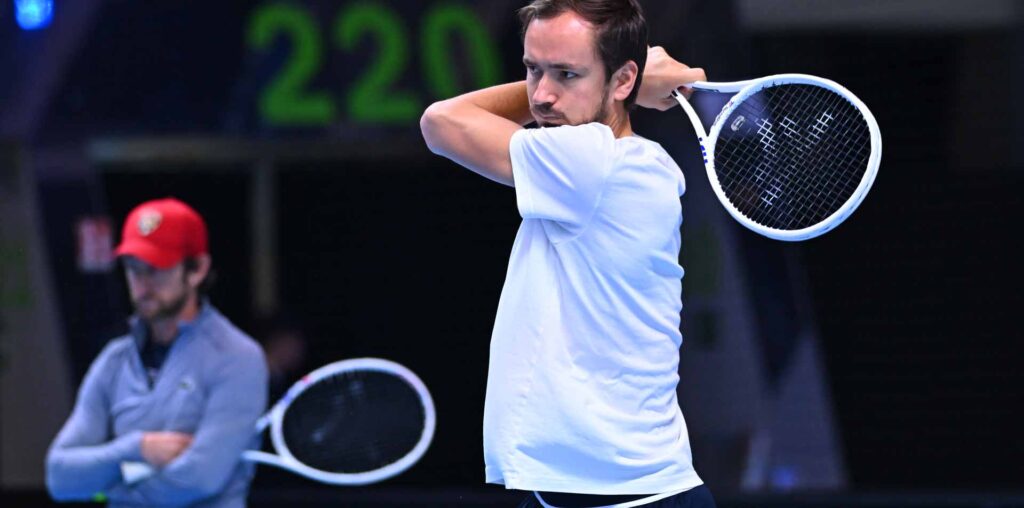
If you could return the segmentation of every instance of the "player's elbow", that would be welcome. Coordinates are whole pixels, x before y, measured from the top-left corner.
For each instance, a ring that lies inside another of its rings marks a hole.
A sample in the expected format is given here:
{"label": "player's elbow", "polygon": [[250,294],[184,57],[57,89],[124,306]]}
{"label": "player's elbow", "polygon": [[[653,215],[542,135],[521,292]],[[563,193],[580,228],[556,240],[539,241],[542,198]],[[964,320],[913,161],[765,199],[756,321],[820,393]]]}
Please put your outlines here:
{"label": "player's elbow", "polygon": [[48,464],[47,468],[45,482],[48,493],[53,500],[59,502],[73,501],[73,493],[62,483],[60,478],[52,472],[52,471]]}
{"label": "player's elbow", "polygon": [[445,136],[446,132],[450,132],[452,116],[451,112],[451,108],[447,101],[441,101],[433,104],[426,109],[420,119],[420,129],[427,146],[433,153],[441,155],[445,154]]}
{"label": "player's elbow", "polygon": [[83,495],[80,493],[70,489],[64,488],[64,486],[59,483],[51,482],[48,477],[46,484],[49,495],[54,502],[66,502],[85,501],[88,497]]}
{"label": "player's elbow", "polygon": [[73,476],[62,470],[59,463],[52,456],[48,456],[46,463],[45,485],[50,497],[55,501],[59,502],[80,501],[86,498],[86,494],[77,489],[72,480]]}
{"label": "player's elbow", "polygon": [[55,484],[47,480],[47,490],[51,499],[56,502],[67,502],[82,501],[85,499],[81,499],[74,495],[73,491],[66,490]]}
{"label": "player's elbow", "polygon": [[62,480],[59,469],[59,462],[52,447],[45,459],[45,485],[50,497],[57,501],[67,501],[69,493]]}
{"label": "player's elbow", "polygon": [[66,462],[52,451],[46,456],[45,469],[45,484],[47,492],[54,501],[63,502],[85,501],[89,500],[97,493],[98,489],[93,489],[95,482],[89,480],[89,475],[68,466]]}

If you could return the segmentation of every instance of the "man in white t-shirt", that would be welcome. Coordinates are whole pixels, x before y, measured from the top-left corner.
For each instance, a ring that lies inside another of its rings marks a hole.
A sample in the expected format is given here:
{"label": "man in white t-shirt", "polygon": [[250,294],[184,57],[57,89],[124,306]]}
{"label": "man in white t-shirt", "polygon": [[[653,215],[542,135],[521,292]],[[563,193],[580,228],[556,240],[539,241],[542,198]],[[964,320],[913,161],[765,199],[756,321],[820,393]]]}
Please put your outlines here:
{"label": "man in white t-shirt", "polygon": [[[681,216],[680,198],[686,187],[681,171],[660,145],[633,134],[628,113],[633,104],[663,110],[673,106],[672,91],[705,77],[702,70],[690,68],[670,58],[661,48],[647,48],[647,27],[637,0],[537,0],[521,10],[526,80],[476,91],[431,105],[421,119],[422,132],[430,149],[488,178],[515,187],[518,208],[523,220],[514,244],[493,330],[484,420],[484,445],[487,481],[530,492],[520,507],[644,506],[710,508],[715,502],[693,468],[686,426],[677,401],[682,269],[678,262]],[[541,129],[522,129],[534,120]]]}

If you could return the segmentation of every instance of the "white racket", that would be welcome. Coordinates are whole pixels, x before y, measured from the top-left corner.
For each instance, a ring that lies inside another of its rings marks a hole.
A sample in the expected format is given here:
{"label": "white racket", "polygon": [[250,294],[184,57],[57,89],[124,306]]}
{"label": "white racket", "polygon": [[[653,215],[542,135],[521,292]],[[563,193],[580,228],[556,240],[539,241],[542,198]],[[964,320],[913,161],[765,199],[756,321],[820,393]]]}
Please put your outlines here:
{"label": "white racket", "polygon": [[[269,425],[271,440],[276,454],[255,450],[244,451],[241,456],[245,460],[279,467],[320,482],[338,485],[363,485],[388,479],[408,469],[424,455],[434,435],[436,416],[433,401],[424,383],[409,369],[392,361],[373,358],[362,358],[335,362],[315,370],[293,385],[288,391],[256,424],[256,434],[262,433]],[[154,474],[156,470],[146,463],[132,462],[121,464],[126,483],[133,483]]]}
{"label": "white racket", "polygon": [[851,215],[869,191],[878,171],[882,147],[880,130],[870,110],[852,93],[833,81],[804,74],[781,74],[746,81],[727,83],[695,82],[690,85],[696,94],[708,92],[735,94],[716,117],[708,133],[689,101],[677,92],[672,93],[691,121],[700,141],[707,173],[715,194],[732,216],[747,228],[770,238],[789,241],[808,240],[831,230]]}

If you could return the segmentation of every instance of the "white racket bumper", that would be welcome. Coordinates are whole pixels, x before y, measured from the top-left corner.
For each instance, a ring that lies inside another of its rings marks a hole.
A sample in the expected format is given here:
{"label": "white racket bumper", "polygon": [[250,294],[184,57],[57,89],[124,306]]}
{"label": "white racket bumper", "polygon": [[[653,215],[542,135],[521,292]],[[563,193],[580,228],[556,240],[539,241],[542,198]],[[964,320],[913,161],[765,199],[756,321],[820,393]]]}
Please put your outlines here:
{"label": "white racket bumper", "polygon": [[[801,241],[819,236],[839,225],[856,209],[866,196],[876,177],[882,153],[882,142],[879,127],[872,113],[861,100],[844,87],[831,80],[804,74],[779,74],[750,80],[726,83],[698,82],[687,85],[696,90],[735,94],[717,115],[711,127],[710,132],[706,131],[696,112],[684,96],[674,91],[673,96],[680,104],[692,124],[699,138],[706,170],[714,192],[731,216],[750,230],[773,239],[788,241]],[[795,230],[782,230],[768,227],[753,221],[737,209],[725,195],[715,170],[714,155],[715,145],[725,121],[743,100],[765,88],[782,84],[803,84],[822,87],[838,94],[851,103],[862,115],[869,128],[871,150],[865,173],[849,199],[838,209],[826,218],[811,226]]]}
{"label": "white racket bumper", "polygon": [[[363,485],[378,482],[399,474],[413,465],[424,455],[432,440],[436,426],[436,412],[432,397],[424,384],[415,373],[400,364],[387,360],[376,358],[360,358],[335,362],[322,367],[310,373],[298,384],[292,387],[283,399],[273,407],[269,415],[271,441],[280,456],[254,451],[246,451],[242,456],[247,459],[286,469],[314,480],[326,483],[341,485]],[[383,372],[400,377],[416,391],[423,405],[424,415],[424,427],[419,440],[410,452],[397,461],[376,470],[358,473],[336,473],[319,470],[308,466],[297,460],[288,448],[283,435],[282,422],[290,402],[306,388],[322,378],[335,375],[343,372],[365,370]]]}

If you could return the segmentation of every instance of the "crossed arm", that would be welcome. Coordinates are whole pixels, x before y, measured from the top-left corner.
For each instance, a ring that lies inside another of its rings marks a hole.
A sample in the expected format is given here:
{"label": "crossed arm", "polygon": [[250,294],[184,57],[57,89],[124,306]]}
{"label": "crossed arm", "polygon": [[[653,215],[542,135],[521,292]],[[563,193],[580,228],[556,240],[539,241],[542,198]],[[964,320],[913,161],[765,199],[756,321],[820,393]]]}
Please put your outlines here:
{"label": "crossed arm", "polygon": [[[83,383],[71,416],[51,446],[46,462],[47,486],[54,499],[61,501],[86,500],[102,495],[112,501],[145,505],[185,505],[216,494],[223,488],[237,466],[240,455],[252,439],[254,426],[266,403],[266,369],[261,355],[256,351],[233,361],[218,372],[219,378],[210,385],[205,412],[194,435],[135,431],[112,439],[109,434],[112,423],[102,372],[110,368],[107,362],[96,362]],[[132,485],[123,482],[121,462],[140,462],[145,461],[159,468],[158,474]]]}

